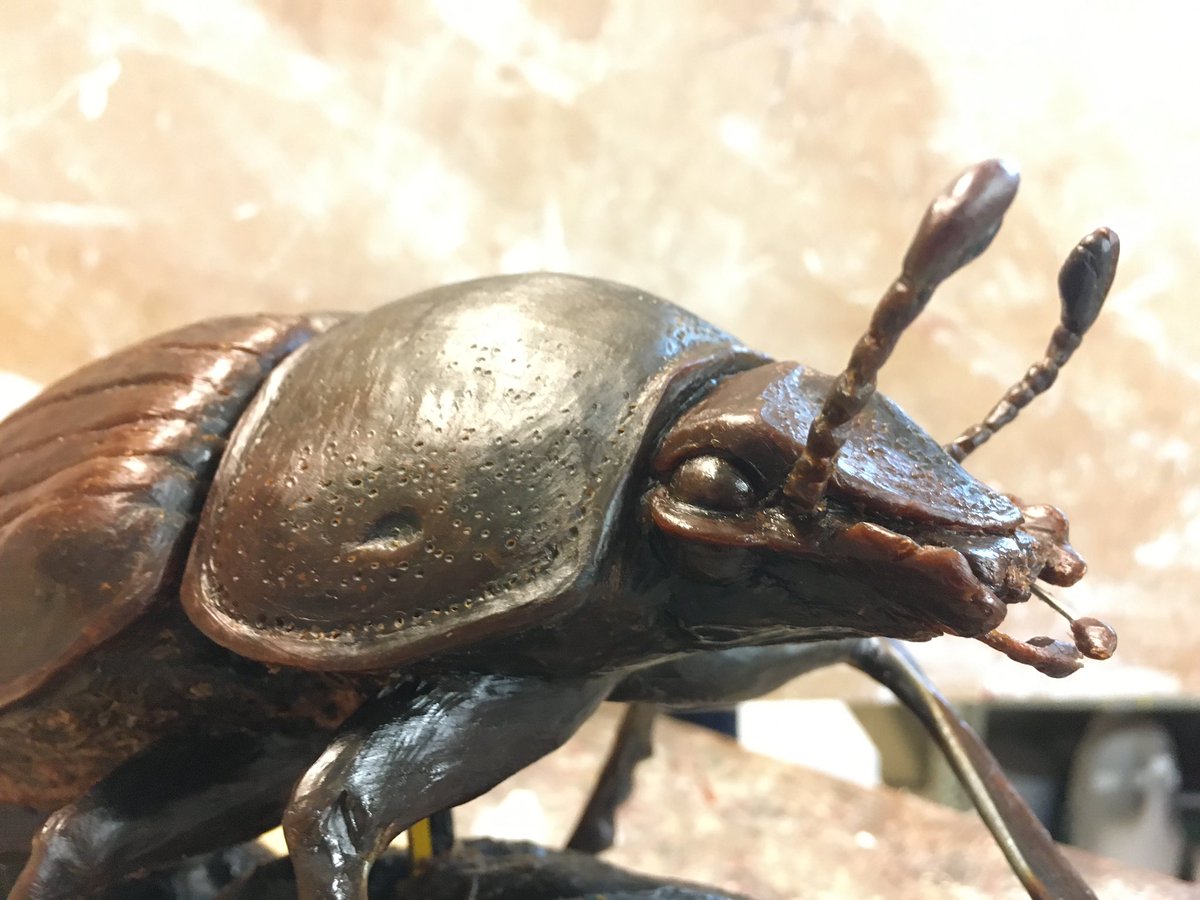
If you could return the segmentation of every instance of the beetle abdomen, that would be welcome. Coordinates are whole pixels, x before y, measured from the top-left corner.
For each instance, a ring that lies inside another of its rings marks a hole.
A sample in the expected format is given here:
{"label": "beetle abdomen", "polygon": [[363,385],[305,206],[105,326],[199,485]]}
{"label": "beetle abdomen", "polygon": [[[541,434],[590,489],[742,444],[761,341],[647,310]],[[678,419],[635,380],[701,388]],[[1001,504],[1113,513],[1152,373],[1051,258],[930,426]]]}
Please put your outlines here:
{"label": "beetle abdomen", "polygon": [[659,409],[669,410],[681,391],[721,374],[763,362],[721,331],[672,305],[620,284],[560,275],[539,274],[488,279],[440,288],[373,311],[314,341],[276,370],[237,427],[205,508],[181,592],[185,610],[198,627],[219,643],[255,660],[321,670],[362,671],[390,668],[506,633],[570,609],[606,547],[618,504]]}
{"label": "beetle abdomen", "polygon": [[122,629],[178,581],[179,562],[228,433],[268,372],[292,350],[339,320],[335,317],[259,316],[206,321],[159,336],[91,364],[60,380],[0,424],[0,708],[20,699],[73,660]]}

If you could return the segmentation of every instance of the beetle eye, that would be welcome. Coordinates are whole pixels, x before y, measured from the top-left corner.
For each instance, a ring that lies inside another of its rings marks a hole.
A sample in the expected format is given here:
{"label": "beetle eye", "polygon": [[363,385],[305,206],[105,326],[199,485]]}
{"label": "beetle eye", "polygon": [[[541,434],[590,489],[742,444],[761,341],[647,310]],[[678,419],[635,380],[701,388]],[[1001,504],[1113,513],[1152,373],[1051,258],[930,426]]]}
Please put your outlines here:
{"label": "beetle eye", "polygon": [[689,458],[678,467],[672,477],[670,488],[676,499],[690,504],[723,512],[740,512],[749,507],[756,499],[756,492],[737,466],[723,457],[707,455]]}

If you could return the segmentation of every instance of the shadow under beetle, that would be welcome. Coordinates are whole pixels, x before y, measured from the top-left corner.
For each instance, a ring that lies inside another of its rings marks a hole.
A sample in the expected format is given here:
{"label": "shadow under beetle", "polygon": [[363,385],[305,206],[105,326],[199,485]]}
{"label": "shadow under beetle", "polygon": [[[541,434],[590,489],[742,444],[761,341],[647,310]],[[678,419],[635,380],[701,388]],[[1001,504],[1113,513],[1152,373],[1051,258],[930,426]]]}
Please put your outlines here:
{"label": "shadow under beetle", "polygon": [[1008,605],[1083,576],[1061,512],[997,494],[957,464],[1051,382],[1098,313],[1116,270],[1117,237],[1101,228],[1075,247],[1059,277],[1064,313],[1046,355],[982,422],[943,449],[875,388],[877,372],[937,284],[987,247],[1017,189],[1017,174],[994,160],[969,169],[930,205],[894,281],[838,378],[763,357],[678,307],[621,284],[552,274],[499,277],[439,288],[361,315],[269,316],[211,320],[166,334],[92,364],[58,382],[0,424],[0,825],[7,852],[29,855],[11,896],[17,900],[77,899],[140,869],[250,838],[282,820],[302,900],[362,900],[370,863],[403,828],[478,795],[561,744],[606,697],[670,704],[739,699],[818,666],[848,659],[899,693],[940,740],[1031,895],[1091,896],[1004,780],[988,754],[889,638],[975,637],[1054,676],[1112,652],[1116,637],[1097,620],[1073,620],[1074,645],[1041,637],[1021,643],[997,631]]}

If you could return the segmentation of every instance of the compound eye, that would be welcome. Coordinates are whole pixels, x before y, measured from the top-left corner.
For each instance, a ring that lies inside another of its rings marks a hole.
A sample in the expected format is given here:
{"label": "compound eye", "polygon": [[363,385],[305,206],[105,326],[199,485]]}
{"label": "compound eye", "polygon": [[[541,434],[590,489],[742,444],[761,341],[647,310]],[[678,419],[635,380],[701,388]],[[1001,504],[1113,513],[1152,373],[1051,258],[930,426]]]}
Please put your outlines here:
{"label": "compound eye", "polygon": [[741,512],[750,507],[756,500],[756,492],[749,481],[735,464],[722,457],[711,455],[690,457],[677,468],[671,479],[670,490],[677,500],[693,505],[721,512]]}

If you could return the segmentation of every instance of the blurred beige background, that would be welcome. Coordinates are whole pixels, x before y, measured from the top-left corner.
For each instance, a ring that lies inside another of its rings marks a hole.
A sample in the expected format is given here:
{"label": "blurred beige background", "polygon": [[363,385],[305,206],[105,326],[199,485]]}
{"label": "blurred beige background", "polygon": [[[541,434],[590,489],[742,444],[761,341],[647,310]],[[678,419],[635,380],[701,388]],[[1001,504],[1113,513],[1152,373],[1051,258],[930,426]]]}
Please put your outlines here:
{"label": "blurred beige background", "polygon": [[[1182,695],[1200,692],[1200,603],[1193,591],[1200,562],[1199,331],[1192,327],[1190,275],[1200,271],[1200,193],[1191,168],[1200,137],[1200,65],[1177,4],[1012,3],[968,8],[961,3],[759,2],[374,2],[206,0],[44,2],[0,5],[0,370],[42,383],[118,346],[197,317],[245,311],[368,307],[429,285],[496,272],[548,267],[631,282],[684,304],[766,352],[837,371],[896,265],[926,200],[968,161],[1001,154],[1021,163],[1025,186],[991,252],[949,283],[902,343],[881,386],[937,437],[947,439],[981,416],[1042,349],[1057,316],[1056,267],[1073,242],[1096,224],[1111,224],[1123,237],[1122,269],[1108,309],[1054,391],[969,461],[972,471],[1000,488],[1064,507],[1092,573],[1068,595],[1075,608],[1109,619],[1122,635],[1118,659],[1053,683],[969,641],[941,641],[920,650],[936,678],[957,695]],[[1028,608],[1009,618],[1015,635],[1065,631],[1047,612]],[[816,679],[792,692],[860,691],[859,682]]]}

